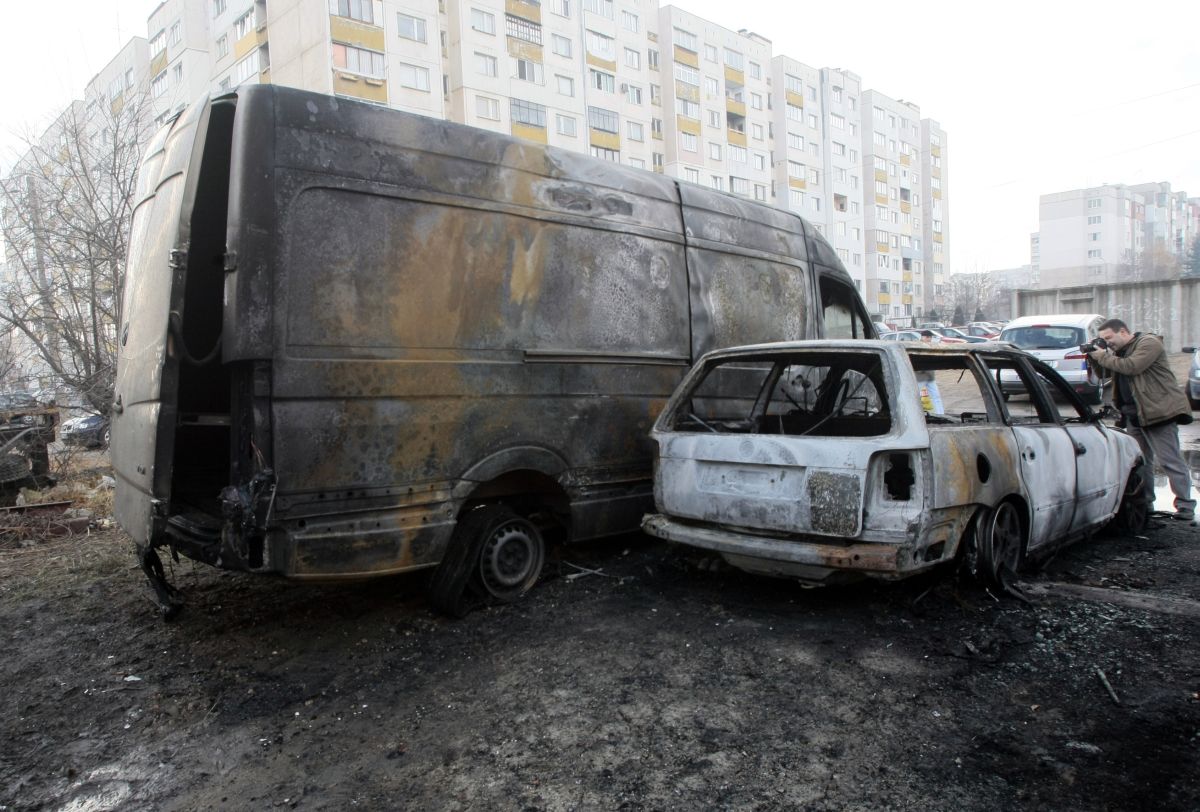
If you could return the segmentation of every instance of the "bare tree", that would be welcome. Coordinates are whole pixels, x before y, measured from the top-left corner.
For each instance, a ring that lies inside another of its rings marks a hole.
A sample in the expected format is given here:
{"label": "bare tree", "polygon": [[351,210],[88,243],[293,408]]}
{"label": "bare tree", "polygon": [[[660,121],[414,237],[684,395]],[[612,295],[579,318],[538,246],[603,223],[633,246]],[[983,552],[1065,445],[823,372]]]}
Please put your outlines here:
{"label": "bare tree", "polygon": [[105,413],[111,402],[115,369],[117,312],[128,243],[136,176],[147,129],[149,105],[144,95],[130,93],[116,100],[89,105],[76,101],[40,139],[27,139],[28,151],[0,185],[7,272],[0,295],[0,327],[10,327],[35,353],[48,376],[79,392],[91,409]]}
{"label": "bare tree", "polygon": [[961,313],[963,322],[974,320],[977,315],[981,314],[985,316],[993,304],[996,294],[996,284],[988,273],[960,273],[952,276],[949,281],[948,307],[953,308],[956,314]]}

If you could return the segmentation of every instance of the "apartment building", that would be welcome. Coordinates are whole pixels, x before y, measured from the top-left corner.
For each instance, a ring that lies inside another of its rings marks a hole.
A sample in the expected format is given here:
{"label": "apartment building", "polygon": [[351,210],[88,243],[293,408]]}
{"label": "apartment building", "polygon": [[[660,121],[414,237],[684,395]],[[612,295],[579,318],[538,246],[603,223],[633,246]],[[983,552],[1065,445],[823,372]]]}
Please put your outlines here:
{"label": "apartment building", "polygon": [[664,172],[673,177],[765,202],[772,201],[771,134],[771,41],[749,32],[734,32],[700,18],[672,5],[659,10],[659,39],[661,46],[662,107],[664,126]]}
{"label": "apartment building", "polygon": [[1039,203],[1038,264],[1041,284],[1046,287],[1064,287],[1087,284],[1099,284],[1133,280],[1136,258],[1141,256],[1145,248],[1145,199],[1130,187],[1117,184],[1041,195]]}
{"label": "apartment building", "polygon": [[[939,305],[949,261],[949,215],[946,132],[915,105],[864,88],[861,76],[839,68],[815,68],[774,51],[771,41],[750,31],[734,31],[654,0],[165,0],[148,17],[142,71],[155,122],[160,123],[204,93],[228,90],[247,83],[271,82],[350,98],[505,133],[658,172],[795,211],[817,227],[831,243],[875,313],[890,318],[921,315]],[[1163,240],[1180,237],[1178,195],[1153,220]],[[111,104],[118,76],[103,75]]]}

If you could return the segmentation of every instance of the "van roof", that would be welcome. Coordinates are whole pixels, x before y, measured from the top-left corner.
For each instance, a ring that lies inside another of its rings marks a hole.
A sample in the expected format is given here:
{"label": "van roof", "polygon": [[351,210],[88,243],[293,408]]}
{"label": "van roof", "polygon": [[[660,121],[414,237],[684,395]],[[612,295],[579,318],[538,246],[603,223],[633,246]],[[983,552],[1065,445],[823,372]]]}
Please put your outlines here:
{"label": "van roof", "polygon": [[1094,320],[1104,318],[1099,314],[1051,314],[1049,315],[1037,315],[1020,317],[1008,322],[1003,329],[1007,329],[1039,325],[1081,327],[1088,327]]}

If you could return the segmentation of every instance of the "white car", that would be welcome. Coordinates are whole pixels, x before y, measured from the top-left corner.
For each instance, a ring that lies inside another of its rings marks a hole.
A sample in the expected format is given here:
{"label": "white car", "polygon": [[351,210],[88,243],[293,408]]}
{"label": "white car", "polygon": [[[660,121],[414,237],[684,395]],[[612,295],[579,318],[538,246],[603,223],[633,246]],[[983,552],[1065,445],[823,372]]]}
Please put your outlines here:
{"label": "white car", "polygon": [[[861,340],[796,342],[721,350],[704,356],[680,384],[651,432],[657,447],[654,487],[657,513],[645,516],[642,528],[653,536],[717,552],[733,565],[752,572],[823,584],[852,577],[902,578],[962,556],[971,571],[1004,587],[1025,558],[1092,533],[1115,518],[1130,532],[1143,530],[1150,506],[1140,448],[1132,437],[1103,424],[1056,372],[1024,352],[997,344],[933,345]],[[997,377],[1011,371],[1031,397],[1030,403],[1004,403],[996,384]]]}
{"label": "white car", "polygon": [[[1090,402],[1096,404],[1102,403],[1107,378],[1102,371],[1093,366],[1079,347],[1094,340],[1105,317],[1098,314],[1060,314],[1054,315],[1020,317],[1008,323],[998,339],[1025,350],[1057,371],[1074,390]],[[1015,394],[1025,394],[1024,387],[1015,375],[1008,374],[1001,377],[1001,389],[1005,398]]]}

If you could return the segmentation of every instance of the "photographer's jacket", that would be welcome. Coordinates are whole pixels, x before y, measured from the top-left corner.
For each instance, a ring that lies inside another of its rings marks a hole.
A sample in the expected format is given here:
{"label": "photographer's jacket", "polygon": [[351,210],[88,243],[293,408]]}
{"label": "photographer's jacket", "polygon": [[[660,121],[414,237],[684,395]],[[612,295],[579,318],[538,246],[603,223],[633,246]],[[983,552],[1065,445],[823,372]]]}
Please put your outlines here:
{"label": "photographer's jacket", "polygon": [[[1127,378],[1136,406],[1139,425],[1150,426],[1175,420],[1178,416],[1191,416],[1191,409],[1170,367],[1165,349],[1159,339],[1149,334],[1137,333],[1119,355],[1108,349],[1089,354],[1089,358],[1098,365]],[[1114,395],[1118,388],[1114,386]]]}

